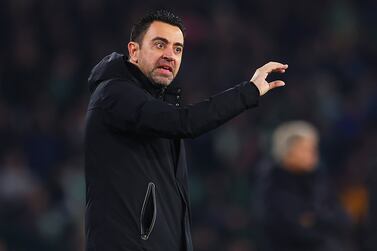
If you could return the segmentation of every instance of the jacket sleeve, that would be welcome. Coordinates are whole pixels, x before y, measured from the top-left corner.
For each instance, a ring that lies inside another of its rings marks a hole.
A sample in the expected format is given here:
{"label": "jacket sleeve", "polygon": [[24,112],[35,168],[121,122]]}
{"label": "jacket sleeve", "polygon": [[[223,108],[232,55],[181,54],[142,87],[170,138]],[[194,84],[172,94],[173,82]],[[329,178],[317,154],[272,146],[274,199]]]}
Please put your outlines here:
{"label": "jacket sleeve", "polygon": [[161,100],[152,98],[144,90],[126,82],[114,81],[109,83],[103,88],[102,92],[100,105],[104,112],[104,120],[106,124],[119,130],[132,132],[140,134],[150,134],[168,138],[193,138],[219,126],[249,108],[257,106],[259,97],[259,92],[257,88],[248,82],[244,82],[236,86],[196,104],[180,107],[176,107]]}

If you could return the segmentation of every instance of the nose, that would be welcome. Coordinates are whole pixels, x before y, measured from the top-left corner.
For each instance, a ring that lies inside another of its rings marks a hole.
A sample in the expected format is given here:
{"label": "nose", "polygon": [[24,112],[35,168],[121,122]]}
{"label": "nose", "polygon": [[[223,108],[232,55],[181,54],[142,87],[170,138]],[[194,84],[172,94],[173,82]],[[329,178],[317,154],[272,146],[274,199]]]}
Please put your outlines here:
{"label": "nose", "polygon": [[171,57],[166,55],[163,55],[162,58],[167,61],[170,62],[175,60]]}
{"label": "nose", "polygon": [[174,61],[174,57],[173,48],[167,47],[164,51],[164,52],[162,56],[162,58],[170,62],[173,61]]}

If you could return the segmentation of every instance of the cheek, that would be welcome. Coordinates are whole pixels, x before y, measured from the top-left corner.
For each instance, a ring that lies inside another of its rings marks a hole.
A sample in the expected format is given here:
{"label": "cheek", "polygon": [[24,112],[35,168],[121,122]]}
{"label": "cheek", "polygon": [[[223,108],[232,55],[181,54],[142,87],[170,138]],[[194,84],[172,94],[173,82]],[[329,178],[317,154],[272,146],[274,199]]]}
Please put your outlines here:
{"label": "cheek", "polygon": [[308,150],[302,157],[302,162],[306,164],[305,165],[309,167],[316,166],[318,161],[318,156],[316,152],[312,150]]}
{"label": "cheek", "polygon": [[140,53],[139,61],[140,67],[144,69],[149,71],[153,69],[155,65],[155,61],[153,55],[150,54],[152,53],[142,53],[141,55]]}
{"label": "cheek", "polygon": [[176,63],[175,74],[177,74],[180,68],[181,64],[181,59],[177,60],[176,59]]}

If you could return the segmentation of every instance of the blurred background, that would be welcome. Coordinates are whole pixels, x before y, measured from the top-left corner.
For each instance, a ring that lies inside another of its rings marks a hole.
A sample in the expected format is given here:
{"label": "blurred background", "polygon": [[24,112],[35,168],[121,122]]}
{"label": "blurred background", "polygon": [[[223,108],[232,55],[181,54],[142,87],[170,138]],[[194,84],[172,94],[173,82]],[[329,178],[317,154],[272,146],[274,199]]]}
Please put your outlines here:
{"label": "blurred background", "polygon": [[190,171],[190,184],[193,215],[193,238],[196,251],[247,251],[260,250],[259,245],[261,230],[258,214],[260,199],[259,189],[263,177],[273,164],[270,152],[272,131],[282,122],[294,119],[306,120],[316,126],[320,134],[321,167],[328,173],[336,198],[350,219],[353,251],[377,250],[376,188],[377,172],[377,0],[260,1],[189,1],[185,3],[169,0],[157,5],[155,1],[87,0],[0,0],[0,251],[83,250],[83,220],[85,197],[83,163],[83,133],[88,96],[87,78],[92,67],[105,56],[113,51],[124,52],[132,24],[151,9],[168,7],[184,18],[187,29],[183,62],[176,84],[182,86],[185,103],[193,103],[250,78],[258,67],[271,60],[290,64],[285,76],[272,75],[272,80],[278,77],[286,80],[286,87],[274,90],[263,97],[258,108],[244,113],[225,125],[199,138],[186,141]]}

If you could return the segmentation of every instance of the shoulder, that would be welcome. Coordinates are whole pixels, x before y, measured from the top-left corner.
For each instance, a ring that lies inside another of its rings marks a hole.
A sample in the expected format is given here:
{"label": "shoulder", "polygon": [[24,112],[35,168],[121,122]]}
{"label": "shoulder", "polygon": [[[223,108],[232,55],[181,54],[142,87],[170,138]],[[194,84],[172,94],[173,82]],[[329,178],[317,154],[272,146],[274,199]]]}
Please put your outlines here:
{"label": "shoulder", "polygon": [[111,79],[102,82],[96,89],[90,97],[89,108],[102,107],[107,106],[115,102],[119,102],[123,103],[128,102],[143,102],[150,99],[147,92],[131,79]]}
{"label": "shoulder", "polygon": [[95,96],[99,94],[103,98],[109,95],[113,96],[117,96],[129,94],[145,94],[146,92],[141,86],[141,85],[136,79],[129,77],[131,78],[115,78],[103,81],[97,88],[95,91],[91,96]]}
{"label": "shoulder", "polygon": [[145,89],[141,87],[140,83],[133,79],[113,79],[104,84],[101,91],[102,93],[102,98],[110,98],[135,99],[150,99],[149,94]]}

